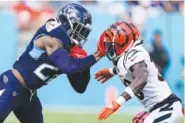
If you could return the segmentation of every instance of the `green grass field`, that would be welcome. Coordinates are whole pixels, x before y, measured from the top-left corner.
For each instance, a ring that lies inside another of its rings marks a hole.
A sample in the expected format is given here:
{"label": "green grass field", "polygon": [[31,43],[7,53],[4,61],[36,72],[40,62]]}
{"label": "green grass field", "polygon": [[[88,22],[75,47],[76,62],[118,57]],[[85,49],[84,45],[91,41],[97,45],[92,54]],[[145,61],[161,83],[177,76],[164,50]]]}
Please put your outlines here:
{"label": "green grass field", "polygon": [[[50,112],[46,111],[48,112],[44,112],[44,123],[132,123],[132,117],[134,116],[130,115],[120,114],[114,115],[108,119],[104,121],[98,121],[97,118],[97,114],[87,113],[68,113],[54,112]],[[19,123],[13,114],[11,114],[6,120],[4,123]],[[183,117],[182,119],[181,117],[180,123],[184,123]]]}

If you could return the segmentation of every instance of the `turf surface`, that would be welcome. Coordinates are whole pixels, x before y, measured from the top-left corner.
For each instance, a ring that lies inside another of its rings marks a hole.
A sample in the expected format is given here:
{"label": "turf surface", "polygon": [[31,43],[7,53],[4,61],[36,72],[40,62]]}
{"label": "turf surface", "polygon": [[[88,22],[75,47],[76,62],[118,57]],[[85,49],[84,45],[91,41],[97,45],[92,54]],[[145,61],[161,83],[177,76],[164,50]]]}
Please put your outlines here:
{"label": "turf surface", "polygon": [[[101,121],[101,122],[97,120],[97,114],[85,113],[71,113],[55,112],[50,112],[46,111],[45,113],[44,111],[44,123],[132,123],[131,120],[132,122],[132,117],[134,116],[130,115],[122,114],[117,114],[112,116],[108,119],[104,121]],[[18,121],[13,114],[10,114],[9,116],[4,123],[19,123]],[[185,123],[182,121],[184,121],[182,117],[180,123]]]}

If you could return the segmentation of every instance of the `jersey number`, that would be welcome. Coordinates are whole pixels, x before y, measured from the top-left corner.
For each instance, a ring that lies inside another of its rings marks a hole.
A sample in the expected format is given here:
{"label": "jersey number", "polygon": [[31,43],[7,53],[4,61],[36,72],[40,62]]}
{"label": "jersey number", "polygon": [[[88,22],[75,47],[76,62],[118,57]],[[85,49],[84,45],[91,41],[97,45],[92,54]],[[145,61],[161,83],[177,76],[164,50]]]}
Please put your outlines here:
{"label": "jersey number", "polygon": [[50,81],[58,76],[58,74],[56,74],[59,69],[51,65],[47,64],[43,63],[45,64],[40,65],[34,72],[37,76],[39,78],[43,81],[45,82]]}
{"label": "jersey number", "polygon": [[[140,100],[142,100],[144,99],[144,93],[141,92],[136,95]],[[126,87],[132,83],[128,80],[126,79],[125,79],[124,80],[124,84]]]}

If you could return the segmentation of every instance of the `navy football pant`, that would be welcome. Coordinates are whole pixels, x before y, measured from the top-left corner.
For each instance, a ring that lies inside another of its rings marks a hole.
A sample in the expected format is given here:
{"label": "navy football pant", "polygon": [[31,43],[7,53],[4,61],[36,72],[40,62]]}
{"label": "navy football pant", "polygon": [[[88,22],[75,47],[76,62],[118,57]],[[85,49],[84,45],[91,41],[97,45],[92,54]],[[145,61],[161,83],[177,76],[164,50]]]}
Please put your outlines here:
{"label": "navy football pant", "polygon": [[4,123],[3,122],[9,114],[12,110],[13,111],[15,115],[19,120],[22,123],[43,123],[42,108],[40,101],[36,94],[35,93],[30,101],[31,93],[31,92],[23,87],[13,74],[11,70],[10,70],[8,71],[7,71],[1,75],[0,76],[0,123]]}

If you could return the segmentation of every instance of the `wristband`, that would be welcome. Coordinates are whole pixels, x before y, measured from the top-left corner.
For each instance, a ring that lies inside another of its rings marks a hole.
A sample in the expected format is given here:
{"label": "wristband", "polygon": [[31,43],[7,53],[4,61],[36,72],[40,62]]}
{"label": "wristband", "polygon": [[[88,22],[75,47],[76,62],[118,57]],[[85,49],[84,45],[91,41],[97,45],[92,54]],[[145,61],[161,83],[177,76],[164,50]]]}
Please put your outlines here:
{"label": "wristband", "polygon": [[129,87],[128,86],[125,90],[125,92],[129,94],[131,96],[129,97],[134,97],[135,95],[131,88]]}
{"label": "wristband", "polygon": [[109,73],[112,75],[117,75],[117,72],[115,67],[113,68],[109,68]]}
{"label": "wristband", "polygon": [[121,96],[116,99],[116,103],[120,104],[118,105],[123,105],[126,101],[123,96]]}
{"label": "wristband", "polygon": [[109,73],[112,75],[114,75],[113,68],[109,68]]}

